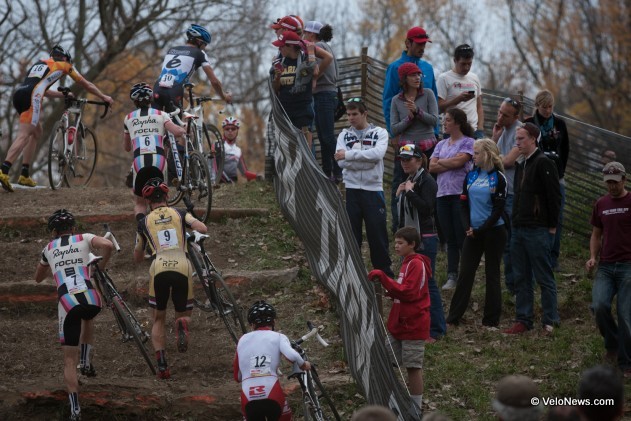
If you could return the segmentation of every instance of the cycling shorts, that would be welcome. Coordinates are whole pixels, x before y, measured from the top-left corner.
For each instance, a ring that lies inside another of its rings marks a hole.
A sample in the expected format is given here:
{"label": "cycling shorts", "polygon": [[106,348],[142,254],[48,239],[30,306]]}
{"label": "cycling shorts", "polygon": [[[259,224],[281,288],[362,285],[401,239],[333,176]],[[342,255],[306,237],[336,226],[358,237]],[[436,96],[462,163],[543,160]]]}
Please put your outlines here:
{"label": "cycling shorts", "polygon": [[[135,165],[132,166],[133,178],[133,184],[134,194],[137,196],[142,197],[142,190],[147,181],[152,178],[159,178],[164,181],[165,177],[164,171],[166,166],[165,164],[166,160],[163,156],[154,154],[146,154],[136,158],[151,161],[150,165],[142,167],[137,172]],[[155,160],[160,161],[156,163],[162,166],[162,169],[156,166],[152,165]]]}
{"label": "cycling shorts", "polygon": [[[97,291],[92,288],[84,292],[76,294],[65,294],[60,300],[58,304],[59,325],[59,335],[60,343],[65,346],[78,346],[81,332],[81,320],[91,320],[101,311],[100,298]],[[69,311],[67,310],[69,302],[79,302],[71,307]]]}
{"label": "cycling shorts", "polygon": [[157,83],[153,90],[153,101],[151,107],[162,111],[171,112],[178,108],[182,109],[183,88],[180,86],[175,86],[171,88],[160,87]]}
{"label": "cycling shorts", "polygon": [[42,98],[38,97],[34,105],[32,99],[32,89],[17,89],[13,96],[13,103],[14,107],[19,114],[19,119],[20,123],[36,125],[39,123],[39,118],[41,114],[42,104]]}
{"label": "cycling shorts", "polygon": [[[262,399],[249,400],[242,391],[241,395],[242,412],[247,421],[264,420],[292,421],[292,412],[278,380],[272,388],[268,398]],[[272,417],[276,414],[276,418]]]}
{"label": "cycling shorts", "polygon": [[166,310],[169,297],[171,297],[176,311],[181,312],[192,310],[193,304],[192,272],[190,264],[184,253],[180,250],[167,250],[158,254],[152,263],[150,269],[150,273],[151,279],[149,293],[149,303],[150,307],[160,310]]}

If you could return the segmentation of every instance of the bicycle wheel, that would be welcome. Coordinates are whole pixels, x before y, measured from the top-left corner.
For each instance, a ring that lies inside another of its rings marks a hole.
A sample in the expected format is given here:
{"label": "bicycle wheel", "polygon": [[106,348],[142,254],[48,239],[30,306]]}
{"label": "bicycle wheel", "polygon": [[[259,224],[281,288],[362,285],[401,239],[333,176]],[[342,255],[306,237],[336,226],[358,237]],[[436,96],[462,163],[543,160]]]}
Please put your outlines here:
{"label": "bicycle wheel", "polygon": [[[217,127],[213,125],[207,125],[203,124],[203,130],[205,141],[205,154],[208,159],[210,170],[211,168],[211,178],[213,185],[217,185],[221,181],[225,160],[225,149],[223,143],[222,136]],[[211,154],[214,145],[214,155]]]}
{"label": "bicycle wheel", "polygon": [[224,280],[217,271],[211,271],[209,275],[211,281],[209,285],[212,297],[213,293],[213,289],[215,290],[217,310],[235,344],[237,344],[239,339],[242,335],[247,333],[246,325],[243,318],[242,309],[234,297]]}
{"label": "bicycle wheel", "polygon": [[49,138],[48,163],[48,176],[50,185],[53,190],[60,189],[65,179],[65,174],[67,167],[66,157],[64,155],[64,129],[60,120],[54,125]]}
{"label": "bicycle wheel", "polygon": [[97,139],[94,133],[88,128],[83,126],[76,131],[76,136],[65,177],[67,185],[71,187],[76,187],[87,186],[93,176],[96,166],[98,150],[97,143]]}
{"label": "bicycle wheel", "polygon": [[[322,407],[323,413],[322,411],[323,419],[334,419],[337,421],[341,420],[340,416],[336,409],[332,400],[328,394],[325,390],[320,380],[314,365],[312,366],[311,375],[308,377],[312,378],[313,382],[311,385],[313,391],[316,395],[318,399],[319,403],[324,402],[328,406],[328,410]],[[330,415],[328,414],[330,409]]]}
{"label": "bicycle wheel", "polygon": [[[167,198],[167,203],[169,206],[173,206],[178,203],[181,199],[183,195],[183,190],[176,186],[174,182],[175,180],[179,184],[180,182],[177,178],[177,173],[175,161],[173,157],[173,152],[169,142],[169,147],[165,148],[166,155],[167,169],[167,184],[170,190],[168,200]],[[180,156],[180,161],[183,166],[184,164],[181,160],[183,156]],[[168,136],[174,136],[169,133]]]}
{"label": "bicycle wheel", "polygon": [[132,336],[137,347],[153,374],[156,375],[156,369],[145,342],[141,336],[145,336],[141,325],[124,303],[119,297],[114,297],[113,302],[114,307],[123,320],[125,325],[127,334]]}
{"label": "bicycle wheel", "polygon": [[199,220],[205,223],[209,217],[212,204],[212,183],[207,162],[203,155],[197,151],[193,151],[189,153],[188,168],[186,168],[186,178],[188,186],[187,193],[195,208],[202,211],[201,215],[194,214]]}

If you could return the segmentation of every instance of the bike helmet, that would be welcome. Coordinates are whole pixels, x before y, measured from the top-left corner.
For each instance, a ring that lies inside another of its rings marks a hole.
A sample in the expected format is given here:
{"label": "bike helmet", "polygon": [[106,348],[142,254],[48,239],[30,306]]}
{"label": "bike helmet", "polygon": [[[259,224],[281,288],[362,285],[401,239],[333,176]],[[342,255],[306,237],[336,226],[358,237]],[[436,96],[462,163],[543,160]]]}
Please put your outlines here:
{"label": "bike helmet", "polygon": [[147,102],[151,100],[153,96],[153,91],[149,85],[145,82],[141,82],[133,85],[130,91],[130,98],[135,102]]}
{"label": "bike helmet", "polygon": [[196,39],[208,45],[211,41],[211,35],[206,28],[196,24],[192,24],[186,32],[187,37],[189,40]]}
{"label": "bike helmet", "polygon": [[168,195],[169,189],[162,179],[156,177],[151,179],[146,182],[142,190],[142,194],[143,198],[151,200],[159,200]]}
{"label": "bike helmet", "polygon": [[70,229],[75,226],[75,221],[74,217],[70,212],[65,209],[59,209],[54,212],[49,218],[47,225],[49,231],[57,230],[55,231],[60,232],[66,231]]}
{"label": "bike helmet", "polygon": [[240,127],[240,123],[238,119],[230,116],[225,118],[222,123],[222,128],[226,127],[227,126],[234,126],[238,128]]}
{"label": "bike helmet", "polygon": [[57,59],[61,59],[64,58],[69,62],[73,61],[71,55],[60,46],[59,45],[55,45],[50,52],[50,57],[51,57],[57,61]]}
{"label": "bike helmet", "polygon": [[249,308],[247,319],[249,323],[257,326],[273,324],[276,314],[274,307],[262,300],[261,300],[254,303],[250,309]]}

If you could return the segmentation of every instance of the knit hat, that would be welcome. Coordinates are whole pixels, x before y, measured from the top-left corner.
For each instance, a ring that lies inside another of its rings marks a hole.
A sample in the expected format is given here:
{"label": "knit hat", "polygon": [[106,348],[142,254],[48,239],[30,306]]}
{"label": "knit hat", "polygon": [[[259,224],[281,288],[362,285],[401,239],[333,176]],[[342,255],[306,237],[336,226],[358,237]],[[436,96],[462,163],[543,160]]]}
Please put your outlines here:
{"label": "knit hat", "polygon": [[398,75],[400,80],[403,80],[406,76],[419,73],[422,74],[422,73],[419,67],[415,64],[410,62],[406,62],[401,65],[398,69]]}

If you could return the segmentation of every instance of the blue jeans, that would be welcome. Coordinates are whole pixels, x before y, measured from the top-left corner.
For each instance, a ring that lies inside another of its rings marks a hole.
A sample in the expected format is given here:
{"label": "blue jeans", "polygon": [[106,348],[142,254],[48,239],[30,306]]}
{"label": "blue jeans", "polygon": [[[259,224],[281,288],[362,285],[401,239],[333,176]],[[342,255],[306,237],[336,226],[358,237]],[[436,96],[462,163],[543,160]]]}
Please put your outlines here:
{"label": "blue jeans", "polygon": [[360,250],[361,249],[362,239],[362,228],[364,221],[369,248],[371,261],[373,268],[382,270],[391,278],[395,278],[391,268],[391,264],[388,235],[387,230],[385,197],[383,191],[370,191],[358,189],[350,189],[346,188],[346,208],[352,230]]}
{"label": "blue jeans", "polygon": [[436,209],[442,231],[447,243],[447,269],[448,273],[458,273],[460,254],[465,236],[465,230],[462,224],[460,215],[461,209],[461,204],[459,195],[449,195],[445,196],[437,197],[436,205]]}
{"label": "blue jeans", "polygon": [[337,92],[331,91],[326,91],[313,94],[315,113],[315,124],[318,137],[321,147],[321,159],[323,172],[328,176],[335,175],[333,176],[341,177],[342,172],[336,161],[333,157],[335,153],[336,141],[337,141],[334,130],[334,114],[338,101]]}
{"label": "blue jeans", "polygon": [[[598,267],[592,289],[592,310],[595,316],[596,323],[604,339],[605,347],[608,351],[618,351],[618,365],[623,370],[631,368],[631,262],[607,263],[601,262]],[[617,324],[612,315],[612,304],[614,296],[616,296],[617,318]]]}
{"label": "blue jeans", "polygon": [[[503,256],[505,279],[505,284],[507,289],[511,296],[515,294],[515,283],[512,268],[511,255],[510,257],[511,247],[510,247],[512,232],[511,234],[511,230],[507,230],[506,244],[504,250]],[[514,198],[513,194],[507,194],[505,205],[505,211],[509,218],[512,218],[513,199]],[[510,225],[505,225],[508,227]]]}
{"label": "blue jeans", "polygon": [[533,274],[541,289],[542,325],[557,325],[560,321],[557,306],[557,294],[556,283],[550,262],[550,251],[553,243],[554,235],[550,233],[546,227],[512,227],[511,252],[512,266],[516,290],[516,321],[523,323],[531,330],[533,326],[534,310],[534,286],[531,278]]}
{"label": "blue jeans", "polygon": [[566,194],[565,181],[561,178],[560,183],[561,201],[561,206],[559,215],[559,219],[553,245],[551,252],[551,264],[553,269],[557,267],[558,263],[558,259],[560,255],[560,248],[563,218],[564,206],[565,208]]}
{"label": "blue jeans", "polygon": [[429,279],[428,284],[430,299],[430,336],[435,339],[437,339],[445,335],[446,331],[446,326],[445,317],[443,309],[441,295],[435,280],[435,265],[438,243],[438,237],[436,236],[422,237],[423,250],[420,253],[430,258],[431,264],[432,277]]}

